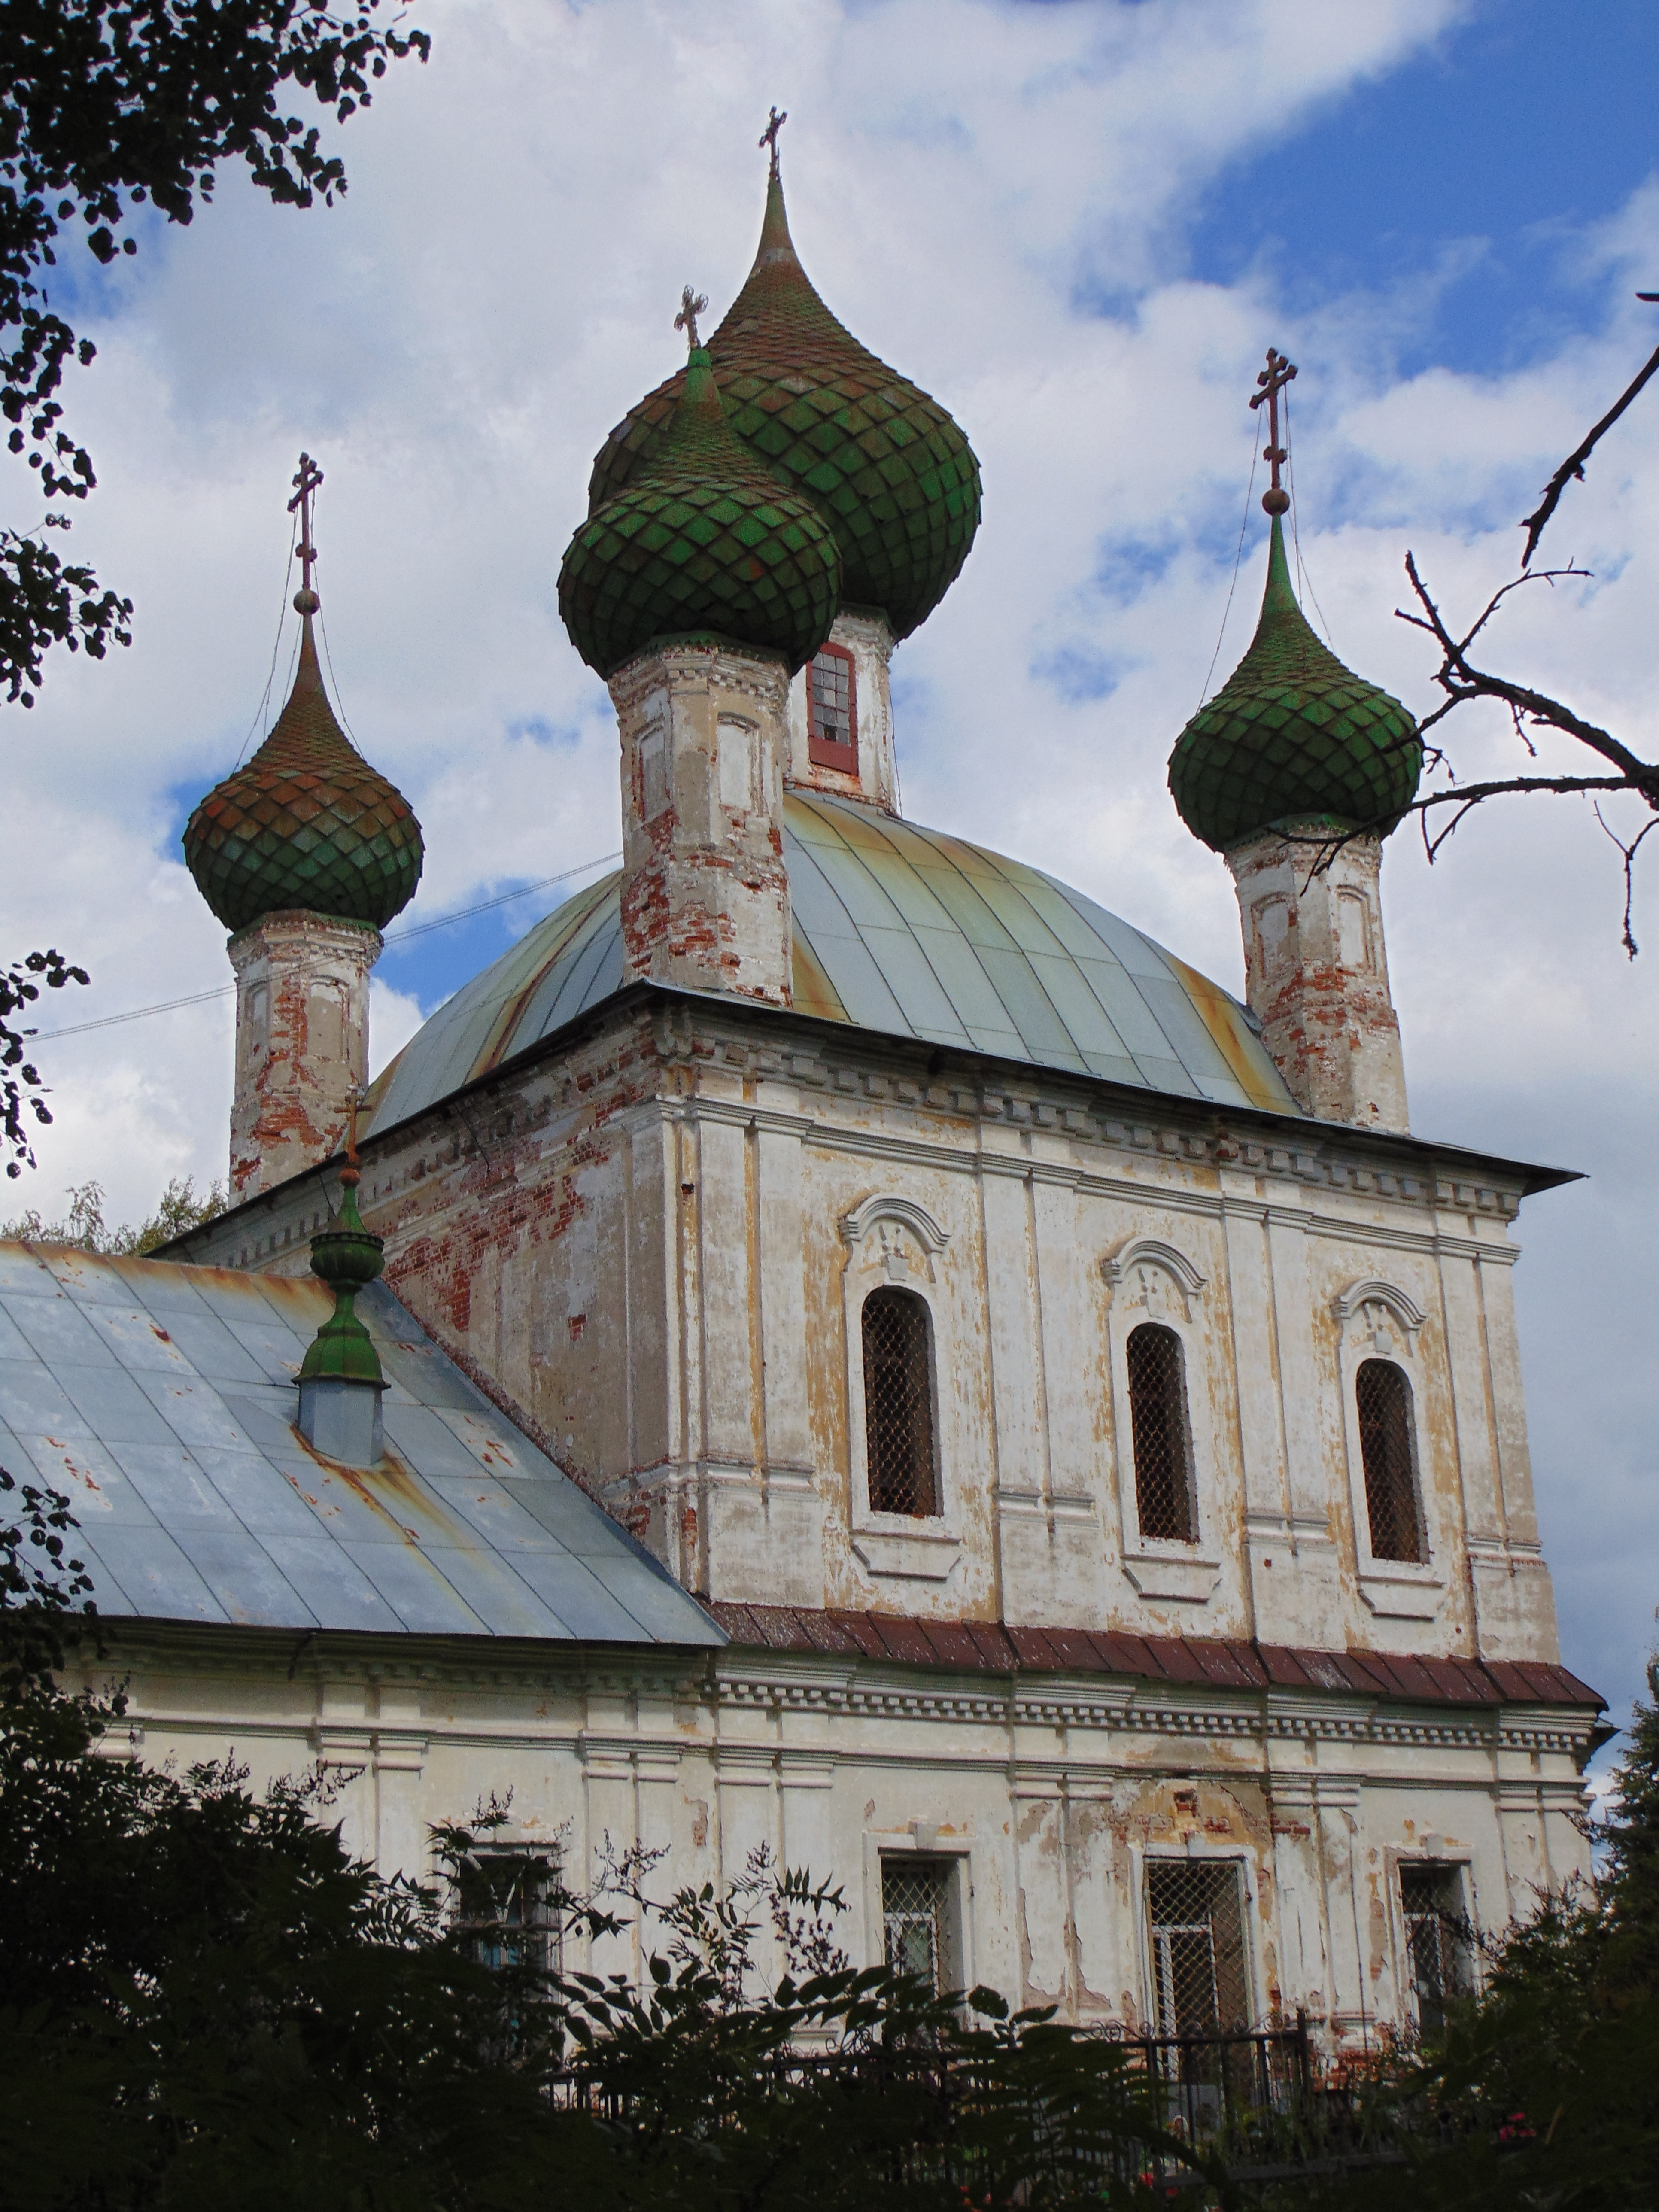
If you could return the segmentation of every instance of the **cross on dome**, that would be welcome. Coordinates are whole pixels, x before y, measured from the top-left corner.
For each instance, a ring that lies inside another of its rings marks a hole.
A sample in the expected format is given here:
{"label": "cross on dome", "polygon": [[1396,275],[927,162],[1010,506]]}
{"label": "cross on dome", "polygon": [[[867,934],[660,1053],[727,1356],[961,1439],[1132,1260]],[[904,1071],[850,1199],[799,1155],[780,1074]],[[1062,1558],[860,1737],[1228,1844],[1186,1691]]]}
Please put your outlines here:
{"label": "cross on dome", "polygon": [[775,179],[780,175],[778,135],[787,117],[787,111],[779,111],[775,106],[770,108],[769,123],[757,143],[760,149],[769,149],[769,177]]}
{"label": "cross on dome", "polygon": [[1289,510],[1289,495],[1281,487],[1279,470],[1288,457],[1287,450],[1279,444],[1279,394],[1297,374],[1297,367],[1270,346],[1267,354],[1267,368],[1259,374],[1256,381],[1261,388],[1250,398],[1249,405],[1253,411],[1266,402],[1269,409],[1269,442],[1262,455],[1270,461],[1272,471],[1271,487],[1262,496],[1263,509],[1271,515],[1279,515]]}
{"label": "cross on dome", "polygon": [[692,288],[688,284],[683,289],[681,309],[674,319],[674,328],[686,331],[689,349],[696,350],[701,345],[696,320],[697,316],[707,309],[708,302],[706,295],[694,294]]}
{"label": "cross on dome", "polygon": [[300,542],[296,550],[302,566],[302,586],[294,602],[295,611],[304,616],[314,613],[321,604],[312,583],[312,567],[318,556],[311,539],[311,497],[324,480],[323,471],[307,453],[301,452],[299,468],[294,478],[295,495],[287,505],[289,514],[301,510]]}

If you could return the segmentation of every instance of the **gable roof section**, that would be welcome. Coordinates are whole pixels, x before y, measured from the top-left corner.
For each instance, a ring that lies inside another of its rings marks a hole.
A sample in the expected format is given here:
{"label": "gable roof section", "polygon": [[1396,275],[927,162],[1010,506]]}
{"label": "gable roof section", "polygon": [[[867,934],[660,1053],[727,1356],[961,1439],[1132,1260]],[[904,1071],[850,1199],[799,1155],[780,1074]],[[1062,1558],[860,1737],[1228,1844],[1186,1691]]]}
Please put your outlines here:
{"label": "gable roof section", "polygon": [[[1222,1105],[1297,1116],[1300,1111],[1240,1005],[1222,989],[1127,923],[1040,870],[856,803],[792,790],[784,799],[784,845],[792,906],[794,1011],[854,1027]],[[499,1066],[613,994],[623,983],[618,876],[611,876],[576,894],[439,1008],[373,1086],[368,1133],[381,1133]]]}
{"label": "gable roof section", "polygon": [[0,1462],[20,1481],[38,1478],[70,1498],[99,1612],[112,1616],[278,1627],[714,1646],[724,1634],[663,1567],[505,1418],[380,1282],[357,1297],[388,1383],[382,1402],[387,1457],[370,1473],[343,1469],[314,1454],[295,1429],[298,1365],[334,1301],[319,1282],[8,1243],[0,1246]]}

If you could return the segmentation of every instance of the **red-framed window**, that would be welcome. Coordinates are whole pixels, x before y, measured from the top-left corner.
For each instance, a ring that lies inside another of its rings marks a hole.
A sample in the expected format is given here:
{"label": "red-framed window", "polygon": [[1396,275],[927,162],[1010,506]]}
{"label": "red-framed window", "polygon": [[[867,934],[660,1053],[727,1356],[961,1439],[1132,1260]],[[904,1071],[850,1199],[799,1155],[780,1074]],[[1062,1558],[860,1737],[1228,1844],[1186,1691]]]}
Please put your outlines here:
{"label": "red-framed window", "polygon": [[807,665],[806,678],[810,762],[813,764],[856,775],[858,769],[856,685],[854,657],[846,647],[827,643]]}

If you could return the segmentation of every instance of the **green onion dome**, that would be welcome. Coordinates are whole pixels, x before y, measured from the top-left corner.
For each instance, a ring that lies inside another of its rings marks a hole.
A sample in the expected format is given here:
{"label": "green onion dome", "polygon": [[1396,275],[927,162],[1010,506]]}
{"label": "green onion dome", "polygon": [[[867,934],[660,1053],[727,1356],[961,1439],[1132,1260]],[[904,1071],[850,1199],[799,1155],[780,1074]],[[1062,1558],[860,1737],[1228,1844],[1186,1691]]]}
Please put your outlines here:
{"label": "green onion dome", "polygon": [[362,757],[341,731],[324,688],[306,601],[315,606],[314,593],[301,592],[302,639],[293,691],[274,728],[252,759],[215,787],[193,811],[182,838],[187,866],[210,909],[234,934],[274,911],[299,909],[382,929],[412,898],[422,871],[423,845],[419,823],[402,794]]}
{"label": "green onion dome", "polygon": [[1287,823],[1316,821],[1346,831],[1366,827],[1383,835],[1394,828],[1415,794],[1422,765],[1422,748],[1413,716],[1397,699],[1348,671],[1316,636],[1301,611],[1290,582],[1279,516],[1273,515],[1267,579],[1256,635],[1230,680],[1189,722],[1175,744],[1169,763],[1169,787],[1186,827],[1220,853],[1266,830]]}
{"label": "green onion dome", "polygon": [[[981,516],[981,471],[965,436],[945,408],[865,349],[830,312],[808,279],[790,239],[781,180],[772,176],[757,258],[744,287],[708,344],[734,432],[783,484],[811,499],[835,532],[841,552],[842,604],[883,611],[896,638],[908,635],[932,612],[963,568]],[[684,380],[677,375],[645,398],[611,433],[595,460],[588,490],[594,514],[627,486],[662,442]]]}
{"label": "green onion dome", "polygon": [[817,652],[830,633],[840,599],[841,564],[834,534],[808,501],[784,488],[732,434],[707,350],[694,347],[667,434],[619,494],[595,507],[569,543],[558,580],[559,611],[582,659],[606,677],[655,639],[712,635],[781,655],[792,674]]}

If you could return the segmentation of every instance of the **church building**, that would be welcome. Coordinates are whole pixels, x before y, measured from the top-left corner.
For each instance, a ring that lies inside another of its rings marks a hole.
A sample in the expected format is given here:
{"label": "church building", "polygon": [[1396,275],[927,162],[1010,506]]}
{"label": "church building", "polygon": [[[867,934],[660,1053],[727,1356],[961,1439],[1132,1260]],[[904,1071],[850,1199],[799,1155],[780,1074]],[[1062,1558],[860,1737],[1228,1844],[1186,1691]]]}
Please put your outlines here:
{"label": "church building", "polygon": [[185,836],[194,880],[227,931],[238,990],[229,1209],[147,1262],[0,1247],[0,1451],[70,1493],[144,1759],[238,1753],[261,1776],[329,1767],[350,1844],[385,1869],[429,1872],[427,1826],[512,1793],[500,1851],[581,1887],[626,1845],[659,1850],[659,1887],[731,1879],[758,1847],[843,1887],[845,1948],[1133,2032],[1267,2024],[1305,2008],[1332,2049],[1421,2022],[1479,1970],[1468,1926],[1496,1928],[1589,1864],[1580,1778],[1601,1700],[1563,1668],[1535,1518],[1510,1278],[1522,1200],[1566,1176],[1413,1133],[1378,888],[1383,840],[1416,792],[1422,749],[1407,710],[1338,660],[1303,618],[1285,559],[1276,354],[1262,380],[1273,486],[1261,616],[1244,659],[1175,742],[1169,784],[1183,822],[1232,872],[1245,947],[1246,1004],[1042,869],[902,816],[889,665],[959,574],[980,524],[980,467],[951,416],[849,334],[817,294],[791,241],[775,138],[755,264],[705,343],[686,295],[687,360],[604,440],[558,582],[564,627],[616,706],[623,859],[447,1000],[367,1091],[368,973],[422,866],[414,813],[340,731],[314,652],[309,461],[301,465],[301,644],[293,694],[261,750],[200,803]]}

